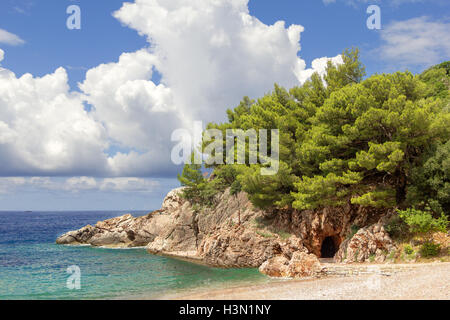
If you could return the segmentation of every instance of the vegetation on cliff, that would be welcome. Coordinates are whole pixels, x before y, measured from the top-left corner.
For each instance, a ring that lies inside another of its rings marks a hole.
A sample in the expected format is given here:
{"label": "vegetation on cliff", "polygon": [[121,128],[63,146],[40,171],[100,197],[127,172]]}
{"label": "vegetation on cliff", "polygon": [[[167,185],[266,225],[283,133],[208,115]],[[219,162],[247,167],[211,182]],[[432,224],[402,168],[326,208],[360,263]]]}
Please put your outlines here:
{"label": "vegetation on cliff", "polygon": [[280,142],[278,174],[262,176],[260,169],[265,164],[241,165],[228,165],[224,157],[224,165],[212,165],[214,179],[205,179],[200,165],[187,165],[179,178],[182,184],[186,186],[185,196],[197,204],[212,204],[215,194],[230,186],[234,191],[245,190],[254,205],[260,208],[291,208],[301,210],[343,205],[348,203],[364,207],[387,208],[416,208],[437,217],[450,212],[450,97],[449,93],[450,61],[431,68],[417,76],[407,71],[388,74],[375,74],[365,79],[365,69],[359,59],[358,49],[343,52],[343,65],[328,64],[327,73],[322,77],[315,73],[304,85],[288,90],[276,85],[273,91],[255,101],[245,97],[236,108],[227,111],[228,123],[210,123],[207,128],[220,130],[225,134],[226,129],[279,129]]}

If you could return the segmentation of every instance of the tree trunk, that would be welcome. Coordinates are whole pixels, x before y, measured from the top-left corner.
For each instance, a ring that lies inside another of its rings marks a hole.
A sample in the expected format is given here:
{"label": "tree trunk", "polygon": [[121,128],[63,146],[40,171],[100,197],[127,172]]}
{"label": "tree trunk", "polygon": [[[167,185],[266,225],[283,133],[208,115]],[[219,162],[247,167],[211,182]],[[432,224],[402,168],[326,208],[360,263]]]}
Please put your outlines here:
{"label": "tree trunk", "polygon": [[406,178],[404,174],[405,173],[399,172],[399,181],[397,185],[396,192],[396,201],[398,206],[401,206],[406,199]]}

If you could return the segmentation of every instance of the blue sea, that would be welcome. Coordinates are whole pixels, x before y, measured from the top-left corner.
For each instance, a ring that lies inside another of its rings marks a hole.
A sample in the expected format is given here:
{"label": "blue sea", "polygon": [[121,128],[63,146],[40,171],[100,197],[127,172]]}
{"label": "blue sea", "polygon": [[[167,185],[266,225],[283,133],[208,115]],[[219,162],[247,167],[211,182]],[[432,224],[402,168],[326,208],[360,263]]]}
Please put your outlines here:
{"label": "blue sea", "polygon": [[[115,212],[0,212],[0,299],[131,299],[154,298],[200,288],[218,288],[243,283],[266,282],[267,278],[254,269],[224,269],[212,268],[174,259],[151,255],[142,248],[130,249],[117,249],[95,248],[87,246],[63,246],[55,244],[55,238],[68,231],[77,229],[88,224],[94,225],[97,221],[119,216],[126,212]],[[71,266],[78,266],[80,271],[80,289],[71,289],[66,280],[72,275],[66,271]],[[135,216],[143,215],[147,212],[130,212]]]}

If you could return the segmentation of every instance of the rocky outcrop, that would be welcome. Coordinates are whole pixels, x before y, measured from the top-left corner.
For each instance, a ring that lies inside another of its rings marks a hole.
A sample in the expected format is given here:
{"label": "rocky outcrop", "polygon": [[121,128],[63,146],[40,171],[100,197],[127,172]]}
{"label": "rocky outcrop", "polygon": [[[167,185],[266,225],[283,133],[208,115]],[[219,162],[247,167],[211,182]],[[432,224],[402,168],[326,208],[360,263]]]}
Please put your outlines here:
{"label": "rocky outcrop", "polygon": [[341,208],[299,212],[295,210],[262,211],[254,208],[244,192],[234,195],[226,191],[216,197],[214,208],[195,209],[190,203],[181,197],[182,187],[172,191],[166,196],[160,209],[141,217],[134,217],[129,214],[99,222],[94,226],[89,225],[78,230],[69,232],[61,236],[55,241],[59,244],[88,244],[94,246],[119,247],[146,247],[150,253],[192,260],[218,267],[260,267],[261,272],[271,276],[294,277],[308,277],[320,275],[322,272],[318,258],[322,253],[321,249],[325,239],[330,237],[336,252],[340,245],[336,258],[339,262],[365,261],[374,255],[376,260],[382,261],[381,255],[393,245],[381,227],[362,228],[351,240],[344,241],[352,224],[369,225],[379,213],[357,209],[349,205]]}
{"label": "rocky outcrop", "polygon": [[263,263],[258,270],[262,273],[272,277],[285,277],[294,278],[313,277],[317,277],[323,274],[323,269],[316,255],[308,253],[304,251],[297,251],[292,254],[290,261],[285,255],[279,255],[272,258]]}
{"label": "rocky outcrop", "polygon": [[120,247],[128,247],[145,246],[150,253],[190,259],[200,261],[209,265],[224,267],[258,267],[265,261],[274,255],[282,252],[282,245],[286,252],[289,245],[275,234],[267,237],[258,233],[258,228],[254,226],[255,219],[263,218],[265,213],[259,210],[254,209],[244,192],[232,197],[227,190],[217,198],[217,205],[213,208],[205,208],[200,212],[196,212],[188,201],[181,198],[180,193],[182,189],[180,188],[172,191],[165,197],[161,209],[142,217],[133,217],[128,214],[120,217],[98,222],[95,226],[87,226],[75,231],[71,231],[61,236],[55,241],[59,244],[89,244],[93,246]]}
{"label": "rocky outcrop", "polygon": [[[161,242],[162,237],[167,241],[163,241],[166,246],[169,241],[171,250],[179,251],[189,249],[195,244],[195,237],[192,225],[192,212],[188,203],[182,200],[179,196],[180,188],[172,191],[167,195],[163,203],[163,209],[158,210],[141,217],[134,217],[129,214],[99,222],[94,226],[89,225],[76,231],[71,231],[59,237],[55,242],[59,244],[89,244],[93,246],[120,247],[137,247],[146,246],[150,243],[157,241]],[[161,250],[164,250],[164,246],[161,246]]]}
{"label": "rocky outcrop", "polygon": [[369,226],[358,230],[354,236],[350,239],[348,239],[343,242],[334,258],[338,262],[343,262],[347,263],[354,262],[383,262],[386,260],[386,256],[392,251],[396,249],[395,245],[389,235],[385,230],[381,222]]}
{"label": "rocky outcrop", "polygon": [[273,229],[284,229],[302,239],[302,244],[312,253],[320,257],[322,245],[324,240],[329,237],[333,240],[336,250],[346,238],[352,225],[364,226],[376,222],[383,213],[379,210],[357,207],[348,204],[344,206],[335,208],[325,208],[317,210],[307,210],[303,211],[291,210],[282,210],[276,214],[271,225]]}
{"label": "rocky outcrop", "polygon": [[123,216],[98,222],[94,227],[89,225],[78,230],[69,232],[63,235],[56,240],[56,243],[61,244],[89,244],[93,246],[129,247],[145,246],[149,242],[153,240],[155,236],[147,230],[146,225],[151,216],[149,215],[143,217],[135,218],[129,214]]}

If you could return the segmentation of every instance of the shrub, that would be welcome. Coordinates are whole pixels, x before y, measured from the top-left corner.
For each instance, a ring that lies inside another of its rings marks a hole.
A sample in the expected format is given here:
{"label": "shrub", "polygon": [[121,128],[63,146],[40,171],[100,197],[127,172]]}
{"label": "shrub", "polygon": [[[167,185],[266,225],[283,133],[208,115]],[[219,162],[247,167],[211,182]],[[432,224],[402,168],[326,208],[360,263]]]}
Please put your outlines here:
{"label": "shrub", "polygon": [[414,249],[410,246],[412,245],[407,244],[406,246],[405,244],[404,251],[406,255],[412,255],[414,253]]}
{"label": "shrub", "polygon": [[409,232],[416,234],[426,235],[432,232],[438,231],[445,232],[448,224],[448,218],[443,214],[438,219],[434,218],[429,212],[413,209],[408,209],[404,211],[398,210],[399,216],[409,227]]}
{"label": "shrub", "polygon": [[430,241],[425,243],[421,246],[420,251],[421,256],[426,257],[433,257],[438,255],[440,251],[440,244],[438,244],[434,243]]}
{"label": "shrub", "polygon": [[350,231],[347,238],[350,239],[359,231],[360,227],[356,225],[352,225],[350,228]]}
{"label": "shrub", "polygon": [[397,215],[394,215],[394,216],[390,218],[384,226],[385,229],[391,237],[391,238],[396,239],[404,238],[409,235],[408,225]]}
{"label": "shrub", "polygon": [[281,231],[278,232],[276,232],[280,237],[282,240],[286,240],[290,238],[293,235],[287,232]]}
{"label": "shrub", "polygon": [[256,235],[257,234],[265,238],[272,238],[273,236],[273,234],[266,232],[260,231],[256,231]]}

